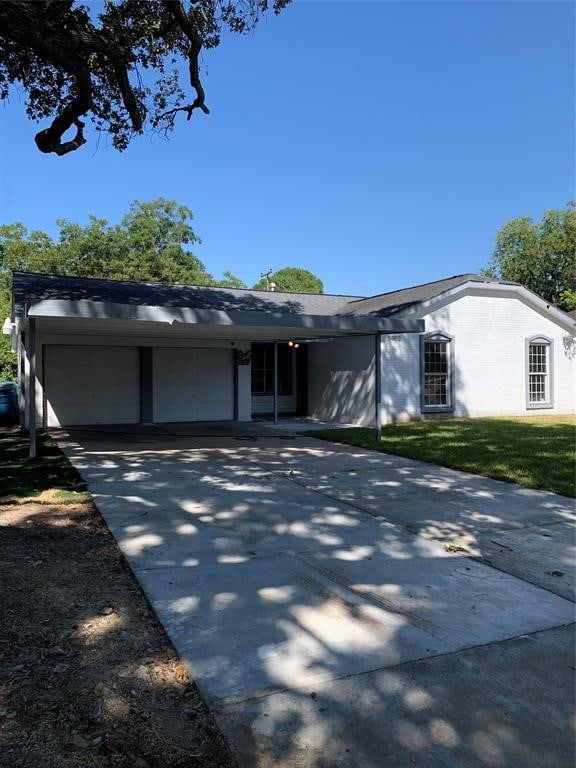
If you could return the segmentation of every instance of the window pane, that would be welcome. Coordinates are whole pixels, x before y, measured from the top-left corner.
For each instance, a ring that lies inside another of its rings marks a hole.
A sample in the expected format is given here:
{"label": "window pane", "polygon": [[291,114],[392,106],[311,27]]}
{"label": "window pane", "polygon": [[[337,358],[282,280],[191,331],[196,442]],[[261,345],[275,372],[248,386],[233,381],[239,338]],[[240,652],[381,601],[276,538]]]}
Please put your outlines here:
{"label": "window pane", "polygon": [[271,372],[270,355],[268,345],[252,345],[251,368],[252,392],[256,394],[264,394],[271,391]]}
{"label": "window pane", "polygon": [[447,376],[429,375],[425,375],[425,405],[435,406],[433,405],[442,406],[448,405],[447,390]]}
{"label": "window pane", "polygon": [[280,395],[292,395],[292,362],[294,353],[293,350],[286,345],[278,345],[278,391]]}
{"label": "window pane", "polygon": [[548,356],[549,345],[541,343],[532,343],[529,345],[528,358],[528,399],[530,403],[547,403],[549,394],[548,391]]}
{"label": "window pane", "polygon": [[[273,368],[274,352],[272,344],[253,344],[252,349],[251,367],[252,389],[252,394],[273,394]],[[293,351],[285,344],[278,344],[278,394],[283,395],[291,395],[293,390],[292,383],[292,375]]]}
{"label": "window pane", "polygon": [[258,371],[252,370],[252,392],[257,393],[261,393],[265,392],[265,379],[264,372],[259,370]]}
{"label": "window pane", "polygon": [[425,369],[427,373],[442,373],[446,374],[448,370],[447,349],[447,343],[443,342],[426,342],[425,347]]}
{"label": "window pane", "polygon": [[529,351],[529,373],[547,373],[547,345],[539,344],[530,344]]}
{"label": "window pane", "polygon": [[449,342],[432,340],[424,342],[424,406],[449,406],[449,351],[448,346]]}
{"label": "window pane", "polygon": [[542,374],[530,374],[529,379],[529,401],[536,404],[537,402],[544,403],[547,401],[547,395],[546,376]]}

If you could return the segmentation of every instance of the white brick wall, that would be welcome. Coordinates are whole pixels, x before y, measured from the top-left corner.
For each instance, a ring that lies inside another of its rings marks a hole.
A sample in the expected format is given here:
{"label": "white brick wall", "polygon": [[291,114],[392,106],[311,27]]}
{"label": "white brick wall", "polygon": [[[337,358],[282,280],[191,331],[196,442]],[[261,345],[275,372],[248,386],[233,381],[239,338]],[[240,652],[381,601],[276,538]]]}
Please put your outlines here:
{"label": "white brick wall", "polygon": [[420,340],[418,334],[395,334],[382,337],[382,408],[381,412],[382,422],[410,420],[419,417],[420,411],[420,377],[419,358]]}
{"label": "white brick wall", "polygon": [[[455,416],[519,415],[574,412],[576,395],[576,342],[572,336],[550,319],[515,296],[465,295],[424,316],[427,333],[438,331],[454,337],[455,367]],[[310,345],[310,381],[309,388],[310,414],[316,418],[363,424],[374,424],[373,338],[351,338],[327,344]],[[382,422],[420,418],[420,343],[418,334],[384,336],[382,343]],[[537,335],[543,335],[554,339],[554,407],[535,410],[526,408],[525,339]]]}
{"label": "white brick wall", "polygon": [[554,339],[554,405],[553,409],[530,410],[530,413],[569,413],[575,410],[576,345],[573,337],[551,320],[516,298],[468,295],[425,316],[427,332],[441,330],[455,337],[455,373],[456,415],[480,416],[485,415],[519,415],[528,413],[526,401],[525,339],[537,335],[543,335]]}

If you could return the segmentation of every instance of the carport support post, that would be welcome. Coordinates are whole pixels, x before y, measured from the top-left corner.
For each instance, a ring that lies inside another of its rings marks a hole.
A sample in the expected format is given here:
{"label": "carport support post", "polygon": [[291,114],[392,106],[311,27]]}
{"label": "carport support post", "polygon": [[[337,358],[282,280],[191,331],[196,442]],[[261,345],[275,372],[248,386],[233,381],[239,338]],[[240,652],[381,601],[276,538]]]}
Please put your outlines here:
{"label": "carport support post", "polygon": [[28,346],[29,366],[28,389],[28,407],[29,429],[29,454],[30,458],[36,458],[37,453],[36,424],[36,322],[35,318],[29,318]]}
{"label": "carport support post", "polygon": [[378,331],[375,335],[375,349],[374,356],[375,378],[375,439],[377,443],[380,442],[382,434],[381,417],[381,338],[382,334]]}
{"label": "carport support post", "polygon": [[276,340],[273,345],[273,422],[276,426],[278,422],[278,343]]}
{"label": "carport support post", "polygon": [[25,346],[25,339],[23,330],[19,330],[18,337],[18,395],[19,417],[19,423],[22,430],[26,430],[26,421],[25,417],[26,409],[26,369]]}

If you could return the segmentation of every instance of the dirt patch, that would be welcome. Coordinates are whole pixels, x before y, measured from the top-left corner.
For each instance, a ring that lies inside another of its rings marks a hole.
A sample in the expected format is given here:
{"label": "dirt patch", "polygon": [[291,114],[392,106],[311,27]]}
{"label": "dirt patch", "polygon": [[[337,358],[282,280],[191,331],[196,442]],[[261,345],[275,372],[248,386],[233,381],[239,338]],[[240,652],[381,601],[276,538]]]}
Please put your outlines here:
{"label": "dirt patch", "polygon": [[185,768],[234,768],[231,755],[204,703],[156,619],[97,510],[92,504],[52,504],[44,502],[0,508],[0,584],[2,608],[0,615],[0,767],[5,768]]}

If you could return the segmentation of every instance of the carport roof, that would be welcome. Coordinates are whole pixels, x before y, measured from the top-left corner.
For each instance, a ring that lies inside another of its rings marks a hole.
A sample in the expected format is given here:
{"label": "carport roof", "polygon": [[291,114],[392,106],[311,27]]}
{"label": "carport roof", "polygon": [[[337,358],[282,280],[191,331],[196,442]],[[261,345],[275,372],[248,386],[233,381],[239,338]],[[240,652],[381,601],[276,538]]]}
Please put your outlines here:
{"label": "carport roof", "polygon": [[143,322],[160,333],[177,332],[228,339],[273,340],[382,333],[421,332],[425,326],[422,320],[402,319],[347,313],[344,308],[359,297],[258,291],[174,284],[147,283],[66,277],[17,272],[13,276],[13,312],[26,323],[28,317],[40,318],[44,326],[55,330],[54,323],[74,320],[76,333],[82,330],[103,333],[137,332]]}

